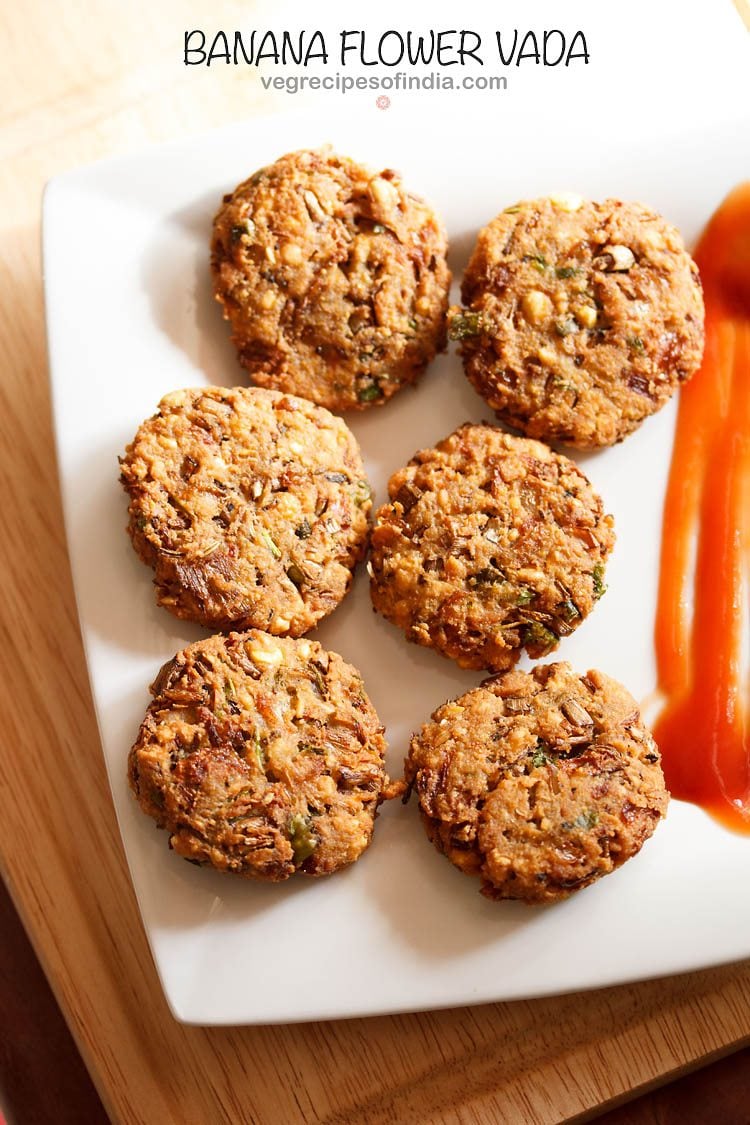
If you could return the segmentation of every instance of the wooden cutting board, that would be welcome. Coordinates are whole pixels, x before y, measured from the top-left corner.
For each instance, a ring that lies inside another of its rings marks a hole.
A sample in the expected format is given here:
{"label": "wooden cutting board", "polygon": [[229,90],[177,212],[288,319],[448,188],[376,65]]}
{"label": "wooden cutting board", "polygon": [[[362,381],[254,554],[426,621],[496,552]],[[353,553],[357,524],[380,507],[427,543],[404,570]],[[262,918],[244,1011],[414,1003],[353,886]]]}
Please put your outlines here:
{"label": "wooden cutting board", "polygon": [[[750,963],[583,995],[418,1015],[263,1029],[200,1029],[177,1025],[167,1011],[144,938],[115,823],[93,716],[66,554],[54,459],[46,365],[39,252],[39,197],[46,178],[69,167],[154,141],[195,132],[263,109],[260,88],[249,78],[218,71],[207,81],[185,71],[178,56],[182,28],[201,25],[207,7],[196,2],[72,0],[53,6],[34,0],[22,6],[6,4],[0,13],[0,41],[5,45],[0,80],[0,217],[2,228],[0,328],[3,533],[0,542],[4,747],[0,810],[0,854],[11,891],[105,1104],[116,1122],[185,1125],[215,1123],[380,1122],[545,1123],[569,1119],[724,1051],[750,1037]],[[227,2],[211,5],[212,26],[246,27],[249,5]],[[113,268],[103,250],[102,271]]]}

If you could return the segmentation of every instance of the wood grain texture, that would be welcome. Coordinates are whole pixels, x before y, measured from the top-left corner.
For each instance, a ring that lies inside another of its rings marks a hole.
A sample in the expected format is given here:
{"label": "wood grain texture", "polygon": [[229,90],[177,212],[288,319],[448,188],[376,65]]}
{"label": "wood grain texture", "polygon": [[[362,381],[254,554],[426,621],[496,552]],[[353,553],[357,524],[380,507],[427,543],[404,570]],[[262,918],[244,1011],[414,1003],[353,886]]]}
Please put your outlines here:
{"label": "wood grain texture", "polygon": [[733,0],[736,7],[748,30],[750,30],[750,0]]}
{"label": "wood grain texture", "polygon": [[693,1073],[689,1073],[670,1084],[644,1096],[596,1117],[596,1125],[704,1125],[708,1122],[721,1122],[727,1125],[747,1125],[750,1120],[750,1049],[746,1049],[722,1058]]}
{"label": "wood grain texture", "polygon": [[5,1125],[5,1119],[25,1125],[81,1125],[108,1125],[106,1116],[18,917],[4,886],[0,880],[0,1007],[3,1017],[0,1023],[0,1125]]}
{"label": "wood grain texture", "polygon": [[[0,41],[6,44],[0,78],[0,286],[0,446],[2,456],[3,534],[0,539],[4,762],[0,801],[0,850],[5,878],[112,1119],[130,1125],[350,1123],[549,1123],[571,1118],[750,1036],[750,964],[579,996],[409,1016],[265,1029],[200,1029],[176,1025],[167,1011],[145,941],[123,858],[95,727],[66,555],[55,467],[45,355],[39,252],[39,197],[46,178],[66,168],[158,140],[193,133],[261,110],[261,91],[253,76],[218,70],[187,73],[179,60],[182,30],[207,11],[196,1],[161,3],[67,0],[52,9],[41,0],[0,8]],[[222,2],[211,7],[213,25],[247,26],[250,5]]]}

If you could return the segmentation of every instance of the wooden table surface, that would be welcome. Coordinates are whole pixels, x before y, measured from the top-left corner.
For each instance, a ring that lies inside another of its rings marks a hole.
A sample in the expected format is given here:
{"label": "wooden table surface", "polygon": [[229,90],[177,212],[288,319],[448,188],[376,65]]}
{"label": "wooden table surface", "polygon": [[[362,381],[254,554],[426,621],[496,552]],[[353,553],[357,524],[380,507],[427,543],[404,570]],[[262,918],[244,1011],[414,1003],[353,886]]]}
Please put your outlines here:
{"label": "wooden table surface", "polygon": [[[117,1123],[213,1123],[381,1122],[544,1123],[569,1119],[750,1039],[750,963],[577,996],[369,1020],[255,1029],[202,1029],[177,1025],[167,1011],[146,944],[116,827],[93,715],[66,553],[54,457],[46,365],[39,251],[39,198],[45,180],[62,169],[169,137],[185,135],[260,111],[263,102],[255,80],[230,68],[197,77],[180,65],[181,29],[201,24],[199,2],[70,0],[55,6],[35,1],[0,7],[0,40],[5,46],[0,77],[0,216],[2,227],[0,328],[3,531],[0,544],[4,765],[0,797],[0,855],[7,884],[107,1109]],[[249,4],[225,2],[210,7],[214,26],[247,27]]]}

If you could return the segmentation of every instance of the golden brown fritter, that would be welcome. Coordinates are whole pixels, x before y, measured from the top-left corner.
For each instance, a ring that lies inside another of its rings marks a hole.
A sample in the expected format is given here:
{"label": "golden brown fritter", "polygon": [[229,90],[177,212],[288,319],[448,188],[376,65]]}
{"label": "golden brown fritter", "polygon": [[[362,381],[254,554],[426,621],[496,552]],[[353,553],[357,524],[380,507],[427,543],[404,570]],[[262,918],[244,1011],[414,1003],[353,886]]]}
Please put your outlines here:
{"label": "golden brown fritter", "polygon": [[390,502],[378,509],[371,541],[371,593],[374,606],[388,619],[405,630],[408,640],[434,648],[466,668],[507,669],[517,661],[523,648],[534,658],[549,653],[586,618],[604,590],[604,565],[614,543],[613,521],[585,476],[572,461],[537,442],[509,435],[493,426],[465,424],[434,448],[421,451],[388,482]]}
{"label": "golden brown fritter", "polygon": [[636,702],[621,685],[596,670],[579,677],[566,662],[533,668],[532,673],[513,670],[438,708],[412,742],[406,764],[406,781],[416,789],[425,828],[434,845],[465,873],[482,877],[482,893],[492,899],[521,899],[536,904],[560,900],[615,869],[639,851],[666,812],[668,802],[658,749],[642,721]]}
{"label": "golden brown fritter", "polygon": [[211,263],[216,296],[223,306],[241,362],[256,383],[301,395],[336,411],[382,404],[404,384],[413,383],[445,343],[445,320],[450,282],[444,230],[430,207],[404,189],[396,171],[374,172],[347,159],[322,150],[290,153],[256,173],[225,197],[214,223]]}
{"label": "golden brown fritter", "polygon": [[358,671],[311,640],[282,639],[255,630],[214,637],[192,644],[163,667],[151,689],[154,696],[129,757],[129,783],[143,810],[168,832],[170,847],[189,860],[251,878],[279,882],[299,871],[313,876],[330,874],[355,861],[370,844],[379,803],[401,790],[385,776],[383,729],[365,691]]}
{"label": "golden brown fritter", "polygon": [[667,402],[674,390],[696,372],[702,358],[704,309],[697,267],[686,252],[679,232],[646,206],[609,199],[600,204],[571,197],[522,202],[505,210],[481,231],[462,283],[463,310],[451,310],[450,335],[461,340],[461,353],[468,378],[501,419],[532,437],[585,448],[609,445],[622,439]]}
{"label": "golden brown fritter", "polygon": [[357,442],[342,420],[303,399],[260,388],[202,388],[175,392],[162,399],[157,414],[142,424],[121,462],[122,482],[130,497],[128,530],[139,557],[154,568],[158,602],[177,616],[217,629],[257,627],[279,635],[301,636],[338,605],[351,585],[353,568],[365,551],[371,498]]}

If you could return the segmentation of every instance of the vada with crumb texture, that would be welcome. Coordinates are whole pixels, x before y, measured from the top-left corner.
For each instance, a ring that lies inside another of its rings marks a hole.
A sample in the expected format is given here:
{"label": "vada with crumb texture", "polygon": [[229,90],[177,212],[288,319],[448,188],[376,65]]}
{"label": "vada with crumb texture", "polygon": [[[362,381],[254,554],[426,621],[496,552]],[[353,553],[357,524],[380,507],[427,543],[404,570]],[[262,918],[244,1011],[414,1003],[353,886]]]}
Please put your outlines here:
{"label": "vada with crumb texture", "polygon": [[246,633],[212,637],[189,646],[164,665],[151,688],[153,698],[129,757],[129,784],[143,811],[169,834],[169,847],[189,861],[249,878],[278,883],[299,872],[312,876],[329,875],[356,861],[370,844],[379,803],[403,790],[403,785],[390,783],[385,772],[383,729],[356,669],[312,640],[281,638],[253,630]]}
{"label": "vada with crumb texture", "polygon": [[155,415],[142,424],[121,461],[121,481],[130,498],[128,531],[138,556],[154,569],[158,602],[178,617],[220,630],[254,627],[279,635],[301,636],[334,610],[350,588],[354,566],[365,552],[372,499],[357,441],[341,419],[304,399],[261,388],[204,388],[177,391],[163,398]]}
{"label": "vada with crumb texture", "polygon": [[391,477],[388,488],[389,501],[376,512],[369,563],[373,606],[415,643],[436,649],[465,668],[507,670],[518,660],[523,650],[536,659],[554,650],[562,639],[580,626],[605,590],[605,565],[614,543],[613,520],[585,475],[570,459],[535,441],[510,435],[493,426],[465,424],[433,448],[423,450]]}
{"label": "vada with crumb texture", "polygon": [[240,361],[256,384],[300,395],[337,412],[383,404],[402,387],[416,381],[434,356],[446,346],[445,321],[451,277],[446,261],[446,238],[442,225],[431,208],[404,188],[398,173],[390,169],[377,173],[326,149],[290,153],[258,171],[225,197],[212,227],[211,264],[216,296],[230,325]]}
{"label": "vada with crumb texture", "polygon": [[637,854],[667,811],[668,798],[658,748],[642,720],[636,701],[620,684],[596,670],[579,676],[566,662],[535,667],[531,673],[515,670],[490,680],[460,698],[442,705],[412,740],[405,768],[407,785],[417,793],[421,815],[430,841],[461,870],[482,880],[481,892],[490,899],[519,899],[535,904],[561,900],[609,873]]}
{"label": "vada with crumb texture", "polygon": [[608,199],[599,204],[570,195],[519,202],[502,212],[480,232],[462,282],[462,308],[450,310],[449,335],[458,340],[467,378],[502,420],[530,437],[585,448],[607,446],[622,440],[668,401],[675,390],[695,373],[702,359],[704,309],[699,274],[677,229],[645,205]]}

